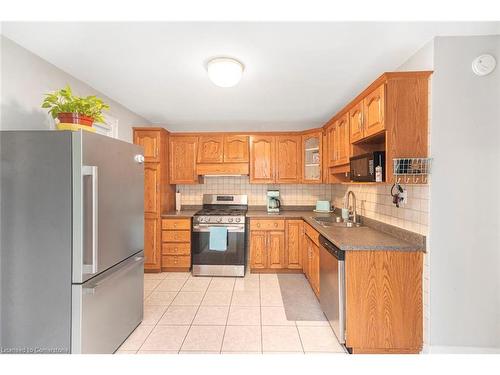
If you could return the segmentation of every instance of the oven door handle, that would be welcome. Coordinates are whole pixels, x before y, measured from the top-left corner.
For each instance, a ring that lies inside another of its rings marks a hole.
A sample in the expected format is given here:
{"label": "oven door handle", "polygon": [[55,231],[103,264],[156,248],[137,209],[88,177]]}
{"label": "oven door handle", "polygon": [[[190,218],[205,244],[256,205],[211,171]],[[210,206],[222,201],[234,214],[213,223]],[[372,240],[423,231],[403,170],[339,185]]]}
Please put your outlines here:
{"label": "oven door handle", "polygon": [[228,231],[232,233],[236,232],[240,232],[240,233],[245,231],[245,227],[244,225],[240,225],[236,226],[237,225],[230,226],[232,225],[218,224],[220,225],[214,224],[199,224],[193,226],[193,232],[209,232],[211,226],[212,227],[226,227]]}

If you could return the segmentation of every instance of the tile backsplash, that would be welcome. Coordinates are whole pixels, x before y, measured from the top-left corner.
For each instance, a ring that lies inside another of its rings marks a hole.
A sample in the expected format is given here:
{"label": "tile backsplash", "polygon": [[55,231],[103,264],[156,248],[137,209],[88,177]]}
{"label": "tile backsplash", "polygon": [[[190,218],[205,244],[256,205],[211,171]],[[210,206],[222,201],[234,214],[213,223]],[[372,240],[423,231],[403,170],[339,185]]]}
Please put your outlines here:
{"label": "tile backsplash", "polygon": [[280,199],[282,205],[315,205],[317,200],[331,200],[332,189],[331,185],[323,184],[288,184],[284,185],[272,184],[249,184],[249,176],[214,177],[204,177],[204,184],[188,185],[177,185],[177,189],[181,192],[182,205],[202,205],[202,194],[248,194],[249,206],[261,206],[266,205],[266,191],[272,189],[276,189],[280,191]]}
{"label": "tile backsplash", "polygon": [[177,189],[181,192],[183,205],[202,205],[202,194],[247,194],[249,199],[249,206],[262,206],[266,204],[266,192],[270,189],[279,189],[282,205],[315,205],[317,200],[330,200],[335,207],[343,207],[345,193],[349,190],[353,190],[356,196],[358,213],[364,216],[427,236],[428,228],[428,217],[429,207],[428,186],[416,186],[404,185],[408,193],[408,203],[399,208],[394,207],[390,193],[391,185],[351,184],[256,184],[249,184],[249,176],[233,176],[229,177],[204,177],[204,184],[188,185],[177,185]]}
{"label": "tile backsplash", "polygon": [[332,186],[332,203],[337,207],[342,207],[344,203],[344,196],[348,190],[353,190],[356,196],[358,214],[414,232],[424,235],[428,234],[429,192],[428,186],[402,185],[407,191],[408,199],[408,203],[397,208],[392,202],[391,189],[391,185],[353,184],[336,184]]}

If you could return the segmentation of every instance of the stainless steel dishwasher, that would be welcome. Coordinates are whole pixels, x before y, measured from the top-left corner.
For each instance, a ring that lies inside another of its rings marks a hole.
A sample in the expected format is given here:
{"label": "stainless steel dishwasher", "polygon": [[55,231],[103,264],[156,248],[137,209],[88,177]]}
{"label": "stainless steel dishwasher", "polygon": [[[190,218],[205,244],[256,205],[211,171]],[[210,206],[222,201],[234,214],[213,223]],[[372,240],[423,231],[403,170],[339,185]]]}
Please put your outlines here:
{"label": "stainless steel dishwasher", "polygon": [[320,301],[321,307],[329,322],[337,338],[341,344],[345,344],[345,252],[339,249],[323,236],[320,236],[319,240],[320,244],[320,285],[321,295]]}

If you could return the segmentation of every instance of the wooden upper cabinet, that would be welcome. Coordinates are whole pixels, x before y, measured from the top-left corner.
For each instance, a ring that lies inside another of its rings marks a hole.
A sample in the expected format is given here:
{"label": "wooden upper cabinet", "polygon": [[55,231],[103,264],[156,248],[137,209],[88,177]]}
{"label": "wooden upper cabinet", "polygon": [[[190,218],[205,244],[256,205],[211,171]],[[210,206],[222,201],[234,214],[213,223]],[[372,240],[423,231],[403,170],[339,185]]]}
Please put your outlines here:
{"label": "wooden upper cabinet", "polygon": [[134,131],[134,138],[133,143],[143,146],[144,150],[144,156],[145,162],[160,162],[160,140],[161,134],[159,130],[142,130],[135,128]]}
{"label": "wooden upper cabinet", "polygon": [[276,140],[276,136],[269,136],[251,136],[250,141],[250,182],[255,183],[273,183],[275,180],[275,170]]}
{"label": "wooden upper cabinet", "polygon": [[364,123],[364,138],[378,133],[385,130],[384,116],[385,108],[385,85],[383,84],[366,96],[363,101]]}
{"label": "wooden upper cabinet", "polygon": [[199,136],[198,140],[197,163],[222,163],[224,160],[224,142],[222,134],[221,136]]}
{"label": "wooden upper cabinet", "polygon": [[347,113],[336,122],[335,141],[334,140],[336,151],[336,159],[334,165],[337,166],[344,165],[349,163],[350,153],[349,127],[348,117]]}
{"label": "wooden upper cabinet", "polygon": [[321,130],[320,130],[302,136],[303,158],[303,164],[302,181],[304,183],[322,183],[322,141],[323,139]]}
{"label": "wooden upper cabinet", "polygon": [[160,169],[158,163],[146,163],[144,166],[144,214],[158,215],[160,208],[160,196],[158,193],[160,185]]}
{"label": "wooden upper cabinet", "polygon": [[301,180],[301,135],[288,135],[286,136],[278,136],[276,142],[277,155],[276,156],[277,161],[276,164],[276,183],[299,183]]}
{"label": "wooden upper cabinet", "polygon": [[196,171],[196,157],[198,137],[194,136],[170,136],[170,145],[169,149],[170,153],[170,184],[192,184],[198,182]]}
{"label": "wooden upper cabinet", "polygon": [[360,140],[364,137],[363,128],[363,101],[361,101],[353,107],[349,112],[350,141],[351,143],[356,142]]}
{"label": "wooden upper cabinet", "polygon": [[224,159],[223,157],[225,163],[249,163],[249,136],[228,135],[224,137]]}
{"label": "wooden upper cabinet", "polygon": [[327,149],[328,150],[326,154],[328,158],[328,163],[327,161],[328,166],[332,167],[335,165],[336,159],[337,150],[336,147],[336,139],[335,134],[337,130],[337,121],[336,121],[326,129],[327,139],[328,146]]}
{"label": "wooden upper cabinet", "polygon": [[281,231],[269,231],[267,239],[268,243],[267,247],[268,255],[268,269],[280,269],[284,268],[285,264],[285,232]]}

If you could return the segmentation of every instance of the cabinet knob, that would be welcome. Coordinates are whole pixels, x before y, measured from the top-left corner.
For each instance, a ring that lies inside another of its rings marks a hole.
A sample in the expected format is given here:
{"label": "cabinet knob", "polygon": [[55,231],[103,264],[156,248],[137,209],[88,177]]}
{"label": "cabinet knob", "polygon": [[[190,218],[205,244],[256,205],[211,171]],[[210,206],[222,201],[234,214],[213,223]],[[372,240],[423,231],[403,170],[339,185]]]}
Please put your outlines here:
{"label": "cabinet knob", "polygon": [[177,224],[175,222],[173,226],[175,229],[177,226]]}
{"label": "cabinet knob", "polygon": [[260,228],[260,223],[257,223],[257,227]]}
{"label": "cabinet knob", "polygon": [[277,227],[278,225],[278,223],[274,223],[274,226]]}

